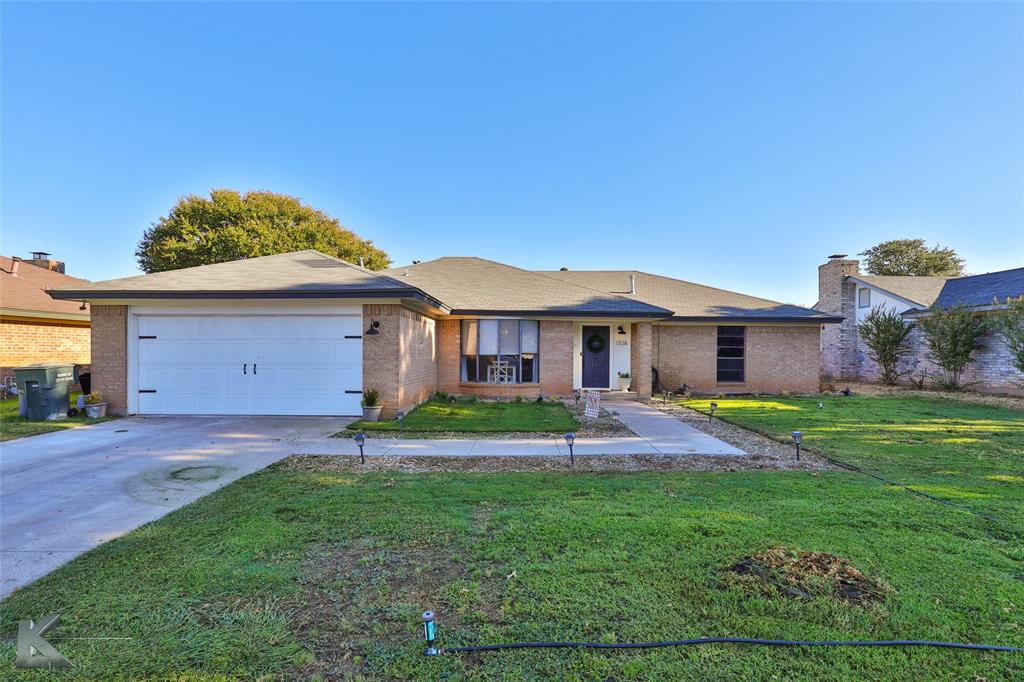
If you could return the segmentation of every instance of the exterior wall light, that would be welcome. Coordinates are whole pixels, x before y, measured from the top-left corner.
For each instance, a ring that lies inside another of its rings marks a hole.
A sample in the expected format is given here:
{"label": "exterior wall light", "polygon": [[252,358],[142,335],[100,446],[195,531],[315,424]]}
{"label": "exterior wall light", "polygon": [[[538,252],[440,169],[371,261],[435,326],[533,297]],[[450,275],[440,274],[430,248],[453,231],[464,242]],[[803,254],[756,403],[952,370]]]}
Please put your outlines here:
{"label": "exterior wall light", "polygon": [[623,325],[619,325],[617,329],[617,334],[620,335],[626,335]]}
{"label": "exterior wall light", "polygon": [[354,440],[358,447],[360,452],[360,460],[361,464],[365,464],[365,462],[363,450],[365,441],[365,436],[363,433],[359,433],[354,436]]}
{"label": "exterior wall light", "polygon": [[800,460],[800,451],[803,433],[799,431],[795,431],[790,434],[795,444],[796,450],[796,461],[799,462]]}
{"label": "exterior wall light", "polygon": [[565,440],[569,448],[570,452],[570,460],[571,466],[574,466],[574,454],[573,447],[575,438],[575,434],[571,432],[564,434]]}
{"label": "exterior wall light", "polygon": [[380,322],[376,320],[371,320],[369,327],[364,334],[370,336],[379,334]]}

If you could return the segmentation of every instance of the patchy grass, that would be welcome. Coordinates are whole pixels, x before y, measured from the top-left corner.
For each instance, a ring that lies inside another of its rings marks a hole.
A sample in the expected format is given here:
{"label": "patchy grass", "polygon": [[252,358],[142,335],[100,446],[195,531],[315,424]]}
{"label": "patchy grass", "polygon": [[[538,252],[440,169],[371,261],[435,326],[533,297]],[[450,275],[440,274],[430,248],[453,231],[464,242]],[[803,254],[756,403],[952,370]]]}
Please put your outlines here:
{"label": "patchy grass", "polygon": [[[1024,411],[941,398],[897,395],[893,396],[730,398],[717,399],[716,417],[751,428],[788,442],[791,431],[802,431],[804,447],[850,463],[925,492],[984,512],[1024,533]],[[688,400],[684,405],[707,412],[710,400]]]}
{"label": "patchy grass", "polygon": [[[18,397],[12,397],[0,402],[0,442],[20,438],[92,424],[103,422],[111,418],[89,419],[85,417],[68,418],[58,421],[31,421],[19,416]],[[75,404],[78,394],[74,393],[71,398],[71,406]]]}
{"label": "patchy grass", "polygon": [[[453,402],[431,399],[410,413],[404,420],[404,428],[407,433],[502,433],[506,432],[557,433],[574,430],[578,424],[561,402],[550,401],[494,402],[490,401],[460,400]],[[353,431],[399,431],[398,420],[385,420],[377,422],[356,421],[346,428]]]}
{"label": "patchy grass", "polygon": [[[434,609],[443,645],[532,640],[639,641],[715,635],[821,639],[925,638],[1024,645],[1024,550],[1018,539],[1005,539],[980,519],[850,473],[763,472],[608,475],[580,474],[409,475],[290,470],[279,465],[241,480],[179,511],[98,548],[0,603],[0,678],[36,680],[39,671],[13,669],[13,636],[18,619],[56,611],[64,618],[54,637],[132,637],[131,641],[53,640],[77,667],[58,674],[65,679],[289,679],[362,677],[396,679],[947,679],[1021,679],[1024,657],[1014,654],[916,649],[778,649],[732,645],[640,651],[529,651],[427,658],[422,655],[420,612]],[[817,570],[822,575],[862,576],[885,589],[869,603],[850,602],[839,590],[801,578],[799,599],[730,579],[730,567],[783,545],[804,558],[807,552],[827,553],[838,568]]]}

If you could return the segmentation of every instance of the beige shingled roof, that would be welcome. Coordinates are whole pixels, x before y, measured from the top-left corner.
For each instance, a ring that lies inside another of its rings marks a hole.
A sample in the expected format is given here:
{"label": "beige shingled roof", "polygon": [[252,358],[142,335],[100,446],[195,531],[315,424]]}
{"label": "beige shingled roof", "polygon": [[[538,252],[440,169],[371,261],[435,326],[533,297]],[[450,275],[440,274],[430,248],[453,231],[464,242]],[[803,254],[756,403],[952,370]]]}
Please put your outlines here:
{"label": "beige shingled roof", "polygon": [[695,320],[702,320],[726,317],[747,320],[776,320],[793,321],[805,319],[826,321],[834,317],[818,311],[639,271],[545,271],[541,274],[564,281],[612,292],[629,292],[631,275],[635,278],[636,293],[631,298],[673,311],[672,317]]}
{"label": "beige shingled roof", "polygon": [[881,276],[857,275],[850,278],[893,294],[923,307],[930,307],[938,297],[946,282],[950,278],[933,276]]}
{"label": "beige shingled roof", "polygon": [[655,317],[665,317],[669,311],[629,296],[617,295],[601,289],[475,257],[445,257],[431,261],[392,269],[384,271],[394,279],[409,283],[442,301],[456,313],[485,312],[533,312],[553,314],[597,314]]}
{"label": "beige shingled roof", "polygon": [[64,298],[81,297],[89,298],[99,294],[127,296],[132,295],[223,293],[244,293],[248,295],[261,292],[289,293],[332,292],[338,293],[399,292],[408,291],[408,286],[389,277],[357,266],[314,250],[287,253],[90,283],[86,285],[63,289],[57,294]]}
{"label": "beige shingled roof", "polygon": [[86,283],[86,280],[69,276],[65,274],[34,265],[27,261],[21,261],[16,277],[12,274],[13,258],[0,256],[0,307],[12,315],[21,310],[38,317],[46,313],[57,313],[63,316],[71,316],[85,320],[89,312],[80,310],[79,303],[72,301],[57,301],[47,294],[47,290],[68,287]]}

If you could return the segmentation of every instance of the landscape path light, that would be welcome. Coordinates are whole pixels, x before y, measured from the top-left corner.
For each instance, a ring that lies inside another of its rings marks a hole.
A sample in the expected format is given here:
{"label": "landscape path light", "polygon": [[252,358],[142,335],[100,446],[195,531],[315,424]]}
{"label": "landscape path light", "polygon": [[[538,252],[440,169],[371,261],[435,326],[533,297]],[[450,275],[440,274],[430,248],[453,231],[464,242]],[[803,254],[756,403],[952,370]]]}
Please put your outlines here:
{"label": "landscape path light", "polygon": [[402,410],[396,413],[396,417],[399,423],[400,431],[400,435],[404,433],[404,422],[405,414]]}
{"label": "landscape path light", "polygon": [[358,447],[360,452],[360,460],[361,464],[365,464],[365,462],[363,450],[365,441],[365,436],[363,433],[359,433],[354,436],[354,440]]}
{"label": "landscape path light", "polygon": [[799,431],[795,431],[790,434],[796,446],[796,461],[799,462],[800,460],[800,451],[803,433]]}
{"label": "landscape path light", "polygon": [[711,402],[710,405],[710,409],[709,422],[713,419],[715,411],[718,407],[718,403],[716,402]]}
{"label": "landscape path light", "polygon": [[564,434],[565,440],[569,448],[570,452],[570,460],[571,466],[574,466],[574,453],[573,449],[575,434],[571,432]]}

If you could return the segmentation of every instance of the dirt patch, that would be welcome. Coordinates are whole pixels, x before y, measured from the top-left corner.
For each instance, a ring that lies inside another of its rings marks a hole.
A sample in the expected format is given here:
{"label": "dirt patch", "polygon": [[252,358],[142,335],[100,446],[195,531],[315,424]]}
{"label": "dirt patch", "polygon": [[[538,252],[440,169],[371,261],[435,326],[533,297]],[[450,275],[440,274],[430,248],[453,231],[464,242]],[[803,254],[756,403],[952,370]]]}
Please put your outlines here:
{"label": "dirt patch", "polygon": [[[347,544],[328,544],[315,546],[307,551],[300,578],[303,592],[294,605],[291,627],[299,639],[313,651],[313,660],[292,670],[287,679],[308,679],[317,675],[325,679],[347,679],[364,675],[376,676],[384,672],[369,665],[370,654],[387,647],[422,646],[421,615],[424,610],[435,610],[438,614],[438,624],[451,634],[465,628],[477,629],[488,623],[501,624],[501,602],[505,576],[496,568],[485,568],[470,575],[470,563],[478,570],[481,564],[464,560],[458,549],[450,546],[444,548],[386,545],[370,537]],[[474,521],[486,523],[487,510],[483,510]]]}
{"label": "dirt patch", "polygon": [[831,597],[853,605],[864,606],[880,603],[893,592],[892,588],[879,579],[869,577],[853,566],[849,560],[828,553],[808,552],[777,546],[753,555],[744,557],[728,568],[727,582],[744,586],[763,593],[799,599],[811,599],[819,597]]}

